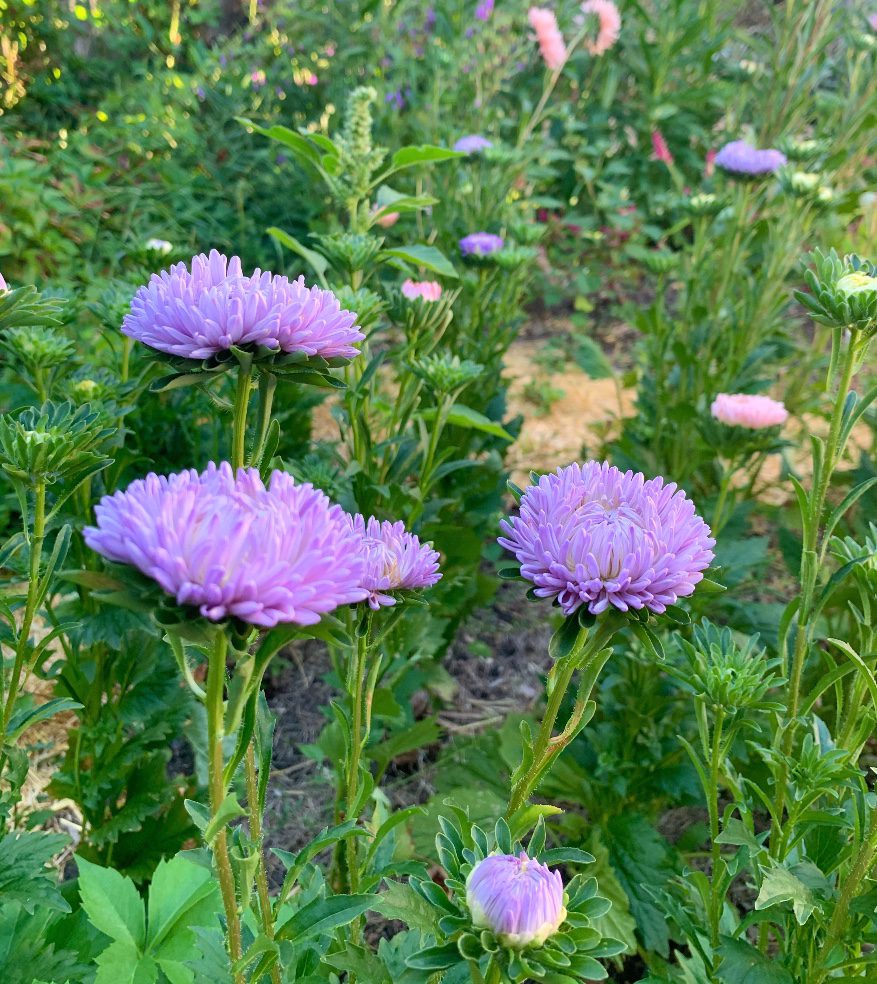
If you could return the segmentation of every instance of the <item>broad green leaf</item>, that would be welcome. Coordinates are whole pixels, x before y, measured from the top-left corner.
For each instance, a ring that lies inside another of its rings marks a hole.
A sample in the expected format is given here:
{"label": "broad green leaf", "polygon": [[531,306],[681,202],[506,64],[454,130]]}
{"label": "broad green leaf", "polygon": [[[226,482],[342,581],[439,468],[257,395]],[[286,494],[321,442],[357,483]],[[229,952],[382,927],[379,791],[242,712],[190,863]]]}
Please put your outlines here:
{"label": "broad green leaf", "polygon": [[379,957],[371,950],[367,948],[348,943],[343,951],[323,957],[323,963],[341,973],[347,972],[349,978],[353,976],[364,984],[385,984],[391,980],[389,972]]}
{"label": "broad green leaf", "polygon": [[126,940],[115,940],[96,959],[98,970],[93,984],[155,984],[158,978],[158,967],[151,957],[141,955],[136,947]]}
{"label": "broad green leaf", "polygon": [[455,158],[465,157],[465,153],[432,145],[405,146],[394,154],[391,161],[391,167],[396,170],[413,166],[423,163],[434,163]]}
{"label": "broad green leaf", "polygon": [[[498,423],[469,407],[462,404],[454,404],[447,414],[446,420],[448,424],[471,430],[475,430],[498,437],[510,442],[515,438]],[[427,421],[434,420],[436,415],[436,408],[429,408],[421,412],[420,416]]]}
{"label": "broad green leaf", "polygon": [[[829,886],[822,873],[811,864],[807,865],[800,864],[789,868],[779,866],[772,868],[761,868],[764,876],[760,891],[754,905],[756,911],[778,904],[791,902],[796,920],[800,925],[804,925],[820,902],[820,898]],[[820,881],[826,883],[820,887]]]}
{"label": "broad green leaf", "polygon": [[45,703],[29,710],[17,711],[10,719],[6,738],[10,741],[15,741],[29,728],[36,724],[64,711],[80,709],[83,705],[79,702],[69,698],[53,698]]}
{"label": "broad green leaf", "polygon": [[337,895],[326,898],[317,898],[306,904],[296,912],[277,930],[277,939],[290,940],[297,944],[310,938],[324,934],[349,923],[375,905],[377,895]]}
{"label": "broad green leaf", "polygon": [[424,934],[436,935],[438,918],[442,915],[438,911],[407,883],[387,881],[385,891],[380,894],[373,908],[388,920],[398,920],[407,924],[410,929],[419,931]]}
{"label": "broad green leaf", "polygon": [[777,963],[776,959],[764,955],[749,943],[725,937],[717,951],[722,960],[717,973],[720,984],[795,984],[795,980],[787,970]]}
{"label": "broad green leaf", "polygon": [[148,901],[148,922],[147,945],[152,952],[156,951],[169,941],[172,936],[181,933],[185,934],[187,945],[192,939],[190,930],[193,925],[210,925],[220,909],[217,885],[210,871],[178,856],[168,861],[161,861],[155,871],[150,885]]}
{"label": "broad green leaf", "polygon": [[118,941],[141,951],[145,941],[145,914],[143,902],[133,882],[114,869],[104,868],[77,856],[77,863],[79,870],[79,889],[83,907],[91,922],[114,941]]}
{"label": "broad green leaf", "polygon": [[458,275],[452,264],[436,247],[423,244],[417,244],[409,246],[397,247],[382,250],[379,255],[380,258],[394,258],[432,271],[446,277],[456,279]]}

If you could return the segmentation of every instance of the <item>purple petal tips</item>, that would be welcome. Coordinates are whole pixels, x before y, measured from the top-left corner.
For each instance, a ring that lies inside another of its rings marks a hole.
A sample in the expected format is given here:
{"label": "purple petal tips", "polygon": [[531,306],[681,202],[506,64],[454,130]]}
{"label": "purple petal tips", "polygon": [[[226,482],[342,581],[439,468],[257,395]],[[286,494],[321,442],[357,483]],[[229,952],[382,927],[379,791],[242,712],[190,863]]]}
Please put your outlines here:
{"label": "purple petal tips", "polygon": [[156,582],[180,604],[197,607],[203,617],[216,622],[233,616],[256,626],[270,627],[285,621],[308,626],[341,605],[361,601],[368,593],[361,586],[364,564],[361,548],[346,513],[310,484],[297,485],[289,475],[275,470],[266,488],[256,469],[240,469],[236,476],[228,463],[210,464],[202,474],[193,469],[168,476],[150,474],[111,496],[105,496],[96,507],[96,526],[84,529],[86,545],[108,559],[133,566]]}
{"label": "purple petal tips", "polygon": [[540,478],[538,484],[528,488],[521,499],[519,515],[501,522],[503,534],[497,541],[516,556],[521,565],[521,575],[535,584],[538,597],[556,598],[566,616],[585,604],[592,614],[600,614],[611,605],[622,611],[645,608],[659,614],[681,597],[691,595],[712,560],[715,541],[683,491],[659,477],[647,481],[642,473],[622,472],[607,463],[594,462],[576,463]]}
{"label": "purple petal tips", "polygon": [[787,163],[787,158],[781,151],[774,149],[757,149],[741,139],[729,143],[722,147],[715,158],[715,164],[732,173],[747,175],[759,175],[771,173]]}
{"label": "purple petal tips", "polygon": [[441,577],[438,564],[439,554],[428,544],[422,544],[417,536],[407,531],[402,522],[381,522],[372,516],[367,520],[360,514],[348,518],[366,559],[361,584],[366,591],[369,606],[374,610],[397,603],[391,592],[399,590],[414,590],[433,586]]}
{"label": "purple petal tips", "polygon": [[182,262],[152,277],[147,285],[138,288],[122,326],[123,333],[159,351],[188,359],[204,359],[235,346],[255,344],[289,353],[299,353],[326,358],[354,358],[359,352],[353,345],[365,337],[356,325],[356,314],[343,310],[332,292],[305,285],[303,276],[295,281],[257,269],[249,276],[243,275],[239,257],[228,258],[214,250],[209,255],[201,254],[193,258],[189,268]]}
{"label": "purple petal tips", "polygon": [[464,256],[473,255],[482,256],[491,254],[503,248],[504,244],[503,238],[498,235],[485,232],[476,232],[463,237],[459,242],[459,248]]}

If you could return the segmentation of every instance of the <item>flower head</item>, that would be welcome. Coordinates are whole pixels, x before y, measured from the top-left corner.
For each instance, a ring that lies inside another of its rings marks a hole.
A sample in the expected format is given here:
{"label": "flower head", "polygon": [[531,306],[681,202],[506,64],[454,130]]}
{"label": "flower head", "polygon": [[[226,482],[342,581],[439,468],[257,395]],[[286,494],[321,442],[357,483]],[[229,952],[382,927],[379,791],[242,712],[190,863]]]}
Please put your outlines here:
{"label": "flower head", "polygon": [[615,44],[620,36],[621,24],[621,18],[617,6],[610,0],[587,0],[580,8],[585,15],[594,15],[597,19],[598,29],[596,39],[585,41],[585,46],[592,55],[599,56],[603,54]]}
{"label": "flower head", "polygon": [[495,0],[482,0],[477,6],[475,12],[475,17],[482,22],[487,22],[490,18],[495,5]]}
{"label": "flower head", "polygon": [[398,221],[400,217],[400,213],[391,211],[391,212],[382,211],[381,207],[376,207],[375,211],[376,213],[381,212],[375,219],[376,224],[383,228],[389,228],[395,225]]}
{"label": "flower head", "polygon": [[479,153],[484,150],[489,149],[493,147],[493,142],[483,136],[476,134],[470,134],[462,137],[457,140],[453,146],[453,150],[470,155]]}
{"label": "flower head", "polygon": [[295,281],[256,269],[250,277],[243,274],[239,257],[228,258],[214,250],[208,256],[201,254],[191,260],[191,269],[181,262],[151,278],[148,284],[139,288],[123,321],[122,332],[159,351],[189,359],[204,359],[237,345],[259,344],[268,348],[326,358],[353,358],[359,353],[353,345],[364,337],[355,324],[356,314],[342,310],[332,292],[315,287],[307,288],[302,277]]}
{"label": "flower head", "polygon": [[490,855],[478,863],[469,874],[466,884],[466,900],[475,926],[492,930],[503,944],[520,949],[533,944],[542,945],[548,937],[557,932],[567,915],[564,903],[564,885],[559,871],[550,871],[547,866],[521,852],[520,856],[499,854]]}
{"label": "flower head", "polygon": [[584,464],[575,463],[540,478],[538,484],[528,488],[521,499],[519,515],[501,523],[504,534],[498,542],[518,558],[522,576],[534,583],[537,596],[556,598],[565,615],[570,615],[584,604],[592,614],[599,614],[611,605],[622,611],[646,608],[659,614],[681,597],[691,595],[713,558],[711,533],[683,491],[659,477],[647,481],[642,473],[624,472],[609,464],[592,461]]}
{"label": "flower head", "polygon": [[361,586],[365,564],[359,542],[344,511],[310,484],[297,485],[291,476],[275,470],[266,488],[255,469],[240,469],[235,476],[227,462],[217,467],[212,462],[202,474],[193,469],[168,476],[150,474],[111,496],[105,496],[95,508],[97,525],[84,530],[86,545],[108,559],[133,566],[152,579],[181,605],[197,606],[202,616],[215,622],[232,616],[255,625],[269,627],[285,621],[309,626],[340,605],[362,601],[368,592]]}
{"label": "flower head", "polygon": [[848,297],[853,295],[877,292],[877,277],[868,274],[862,271],[856,271],[845,275],[838,280],[836,284],[836,290]]}
{"label": "flower head", "polygon": [[8,291],[7,283],[1,273],[0,276],[0,291]]}
{"label": "flower head", "polygon": [[567,58],[566,44],[559,28],[555,14],[549,9],[537,7],[531,7],[528,13],[529,22],[535,33],[545,65],[551,72],[559,69],[565,62]]}
{"label": "flower head", "polygon": [[164,256],[173,251],[173,244],[166,240],[155,238],[151,238],[146,241],[145,246],[146,250],[154,252]]}
{"label": "flower head", "polygon": [[403,283],[401,289],[402,295],[411,300],[418,299],[428,302],[434,302],[439,300],[442,295],[442,285],[436,281],[421,281],[417,282],[407,278]]}
{"label": "flower head", "polygon": [[360,514],[347,518],[359,544],[359,548],[366,561],[360,583],[365,592],[370,607],[375,611],[384,606],[395,606],[396,600],[391,592],[402,590],[414,590],[434,586],[442,576],[438,568],[439,554],[428,544],[422,544],[417,536],[407,531],[402,522],[379,521],[372,516],[367,520]]}
{"label": "flower head", "polygon": [[725,424],[757,430],[782,425],[788,418],[788,412],[783,403],[762,395],[736,394],[718,394],[711,406],[711,413],[714,418]]}
{"label": "flower head", "polygon": [[474,232],[462,238],[459,242],[461,253],[465,256],[471,255],[482,256],[489,255],[503,248],[504,244],[503,238],[498,235],[485,232]]}
{"label": "flower head", "polygon": [[772,173],[787,163],[787,158],[781,151],[774,149],[757,149],[742,139],[725,144],[719,151],[715,158],[716,165],[731,173],[746,175],[759,175]]}

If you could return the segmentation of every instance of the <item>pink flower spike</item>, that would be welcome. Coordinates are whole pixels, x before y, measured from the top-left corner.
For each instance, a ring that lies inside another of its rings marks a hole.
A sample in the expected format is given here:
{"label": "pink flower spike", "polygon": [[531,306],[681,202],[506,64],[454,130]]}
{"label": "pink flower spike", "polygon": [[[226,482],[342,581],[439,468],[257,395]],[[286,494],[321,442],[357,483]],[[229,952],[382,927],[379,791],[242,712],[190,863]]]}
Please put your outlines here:
{"label": "pink flower spike", "polygon": [[551,72],[560,68],[565,62],[567,58],[567,51],[563,36],[559,29],[555,14],[546,8],[532,7],[528,13],[529,22],[535,32],[542,56],[546,66]]}
{"label": "pink flower spike", "polygon": [[651,137],[653,150],[653,155],[656,160],[664,163],[669,166],[673,165],[674,159],[669,149],[669,147],[662,133],[657,129],[652,131]]}
{"label": "pink flower spike", "polygon": [[586,15],[591,14],[596,16],[598,24],[598,30],[596,38],[585,42],[586,49],[594,56],[600,56],[610,49],[617,41],[620,35],[621,25],[621,19],[617,6],[610,0],[587,0],[582,5],[581,10]]}

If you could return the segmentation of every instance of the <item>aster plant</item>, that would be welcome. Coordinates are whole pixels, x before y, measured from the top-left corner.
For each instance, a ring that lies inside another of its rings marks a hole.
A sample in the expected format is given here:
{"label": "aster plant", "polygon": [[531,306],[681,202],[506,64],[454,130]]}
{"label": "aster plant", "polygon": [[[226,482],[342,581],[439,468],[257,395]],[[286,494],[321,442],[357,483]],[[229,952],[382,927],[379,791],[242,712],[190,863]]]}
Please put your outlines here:
{"label": "aster plant", "polygon": [[[519,499],[519,514],[503,521],[499,544],[513,554],[519,566],[501,571],[502,576],[529,580],[533,599],[551,598],[566,618],[552,639],[548,650],[554,662],[548,678],[546,709],[536,737],[522,724],[523,759],[513,774],[508,816],[514,817],[525,805],[556,757],[587,723],[596,708],[589,696],[610,653],[614,634],[626,624],[656,656],[662,647],[649,622],[658,616],[685,623],[689,616],[675,603],[693,593],[713,559],[714,538],[683,491],[673,484],[594,461],[566,466],[553,474],[533,477],[535,483],[525,491],[514,490]],[[554,734],[556,720],[576,672],[580,676],[572,711],[559,736]]]}
{"label": "aster plant", "polygon": [[410,885],[436,912],[438,919],[438,941],[408,958],[407,965],[414,970],[450,974],[467,969],[473,984],[515,984],[527,980],[549,983],[560,975],[568,979],[604,980],[609,974],[599,961],[622,952],[625,944],[603,936],[591,923],[607,913],[612,903],[600,896],[596,879],[579,873],[565,885],[560,872],[550,867],[558,864],[584,866],[594,863],[594,856],[574,848],[546,848],[546,830],[540,817],[525,847],[504,820],[499,820],[490,836],[458,810],[454,821],[440,816],[436,846],[439,862],[444,872],[444,890],[428,877],[411,877]]}

